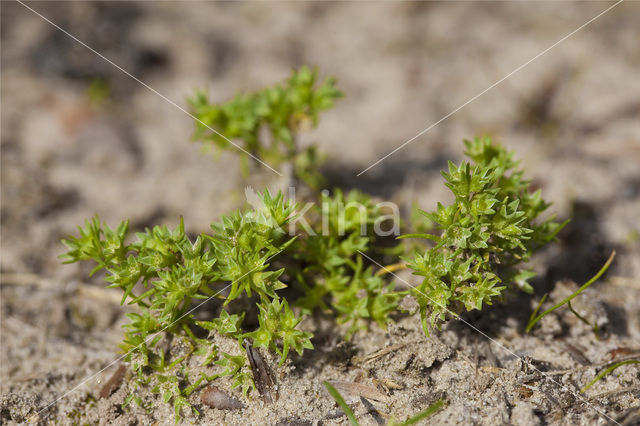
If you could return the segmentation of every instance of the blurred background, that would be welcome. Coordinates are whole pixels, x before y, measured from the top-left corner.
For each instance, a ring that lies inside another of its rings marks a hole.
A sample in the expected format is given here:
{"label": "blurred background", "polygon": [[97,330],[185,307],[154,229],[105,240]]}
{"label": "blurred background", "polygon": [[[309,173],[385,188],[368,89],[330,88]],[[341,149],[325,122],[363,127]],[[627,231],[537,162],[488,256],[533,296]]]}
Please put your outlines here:
{"label": "blurred background", "polygon": [[[321,76],[334,75],[346,95],[333,110],[322,115],[319,128],[302,136],[328,155],[327,172],[341,186],[361,187],[386,198],[401,198],[407,208],[413,200],[426,209],[447,195],[438,174],[447,159],[461,159],[464,139],[487,133],[516,151],[527,170],[562,215],[568,215],[571,204],[576,198],[609,205],[607,210],[624,210],[628,204],[637,208],[630,212],[614,211],[606,234],[619,242],[638,230],[637,217],[640,186],[640,80],[637,73],[640,62],[640,6],[634,2],[621,4],[362,175],[357,174],[592,18],[613,3],[601,2],[472,3],[454,2],[357,3],[353,2],[179,2],[33,2],[28,5],[182,107],[197,88],[207,89],[213,101],[225,101],[239,91],[252,91],[287,78],[292,69],[305,65],[318,66]],[[189,142],[194,126],[191,118],[18,3],[2,3],[2,271],[51,272],[60,268],[55,256],[61,252],[59,238],[96,213],[111,224],[128,217],[136,224],[176,223],[181,214],[194,232],[204,229],[223,212],[243,204],[242,190],[247,181],[258,187],[271,185],[277,176],[267,169],[247,180],[240,174],[235,152],[225,152],[219,162],[200,154],[200,146]]]}
{"label": "blurred background", "polygon": [[[462,160],[462,139],[487,134],[516,151],[528,174],[561,218],[573,217],[572,225],[565,231],[561,248],[549,255],[550,270],[558,276],[580,280],[599,268],[613,246],[620,250],[614,273],[623,278],[640,277],[640,77],[640,2],[625,1],[359,177],[355,175],[614,4],[600,1],[570,2],[142,2],[28,2],[29,6],[182,107],[196,88],[207,89],[213,101],[225,101],[239,91],[251,91],[287,78],[292,69],[304,65],[317,66],[321,77],[334,75],[346,97],[322,117],[319,127],[303,136],[303,143],[315,142],[328,157],[325,168],[333,185],[361,188],[398,203],[406,216],[413,203],[426,210],[449,198],[439,174],[447,159]],[[19,343],[2,352],[2,379],[19,377],[54,355],[51,336],[77,336],[85,327],[87,304],[69,295],[89,269],[77,265],[63,266],[56,257],[64,251],[59,238],[74,232],[77,225],[96,214],[112,225],[127,217],[138,228],[160,224],[176,225],[182,215],[190,232],[202,232],[223,213],[243,205],[243,187],[249,184],[258,189],[278,184],[276,175],[265,169],[243,178],[236,153],[225,151],[217,162],[190,141],[194,125],[191,118],[18,3],[2,2],[1,20],[1,131],[3,336],[20,336],[43,343],[32,358]],[[95,318],[92,326],[102,330],[119,316]],[[111,355],[111,348],[97,338],[95,347]],[[72,358],[50,362],[79,363]]]}

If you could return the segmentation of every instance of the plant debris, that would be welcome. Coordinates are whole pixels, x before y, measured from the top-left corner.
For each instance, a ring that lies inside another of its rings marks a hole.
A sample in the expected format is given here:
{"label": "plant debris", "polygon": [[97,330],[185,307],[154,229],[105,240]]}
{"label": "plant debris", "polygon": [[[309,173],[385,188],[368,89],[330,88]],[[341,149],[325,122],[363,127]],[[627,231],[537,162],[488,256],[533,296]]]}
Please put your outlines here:
{"label": "plant debris", "polygon": [[241,401],[227,394],[214,385],[208,385],[200,394],[200,401],[204,404],[212,408],[223,410],[233,410],[242,409],[243,405]]}
{"label": "plant debris", "polygon": [[277,387],[274,383],[272,373],[260,354],[259,351],[254,348],[249,340],[245,340],[244,343],[247,355],[253,376],[254,382],[259,393],[267,402],[273,402],[274,398],[272,394],[275,394],[275,399],[278,399]]}
{"label": "plant debris", "polygon": [[106,398],[110,396],[115,390],[119,388],[123,380],[126,370],[126,366],[123,364],[119,364],[116,370],[112,375],[108,381],[103,385],[99,393],[99,398]]}

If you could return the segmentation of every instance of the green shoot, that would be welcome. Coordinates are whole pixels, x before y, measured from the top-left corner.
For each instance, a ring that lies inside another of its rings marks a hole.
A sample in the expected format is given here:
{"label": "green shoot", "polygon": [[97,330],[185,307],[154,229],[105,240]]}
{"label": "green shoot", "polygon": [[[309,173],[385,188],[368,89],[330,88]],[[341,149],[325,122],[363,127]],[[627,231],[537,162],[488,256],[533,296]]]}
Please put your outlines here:
{"label": "green shoot", "polygon": [[542,297],[540,301],[534,310],[531,315],[530,320],[536,316],[540,310],[543,304],[546,300],[548,296],[548,293],[545,293]]}
{"label": "green shoot", "polygon": [[589,321],[577,312],[572,306],[570,300],[569,302],[568,300],[567,305],[570,311],[581,321],[585,324],[591,327],[592,327],[596,340],[599,340],[599,327],[597,323],[598,322],[594,322],[593,326]]}
{"label": "green shoot", "polygon": [[420,211],[430,223],[437,223],[440,235],[417,233],[404,235],[399,238],[417,238],[429,240],[434,244],[431,248],[415,250],[412,258],[405,259],[415,274],[425,277],[421,284],[410,291],[418,303],[424,331],[428,334],[428,322],[433,326],[446,319],[446,314],[457,315],[463,310],[482,309],[483,304],[490,305],[506,288],[516,287],[528,292],[533,290],[527,281],[534,276],[533,272],[520,266],[538,249],[552,240],[567,222],[560,224],[555,222],[553,217],[540,221],[536,219],[550,206],[541,197],[540,191],[530,192],[530,181],[523,179],[523,171],[516,168],[519,163],[512,159],[512,154],[499,145],[494,145],[489,138],[477,138],[473,142],[465,141],[467,153],[474,163],[464,162],[458,166],[450,162],[448,172],[443,172],[446,184],[455,197],[454,203],[446,207],[439,203],[436,211],[431,213]]}
{"label": "green shoot", "polygon": [[624,365],[631,364],[640,364],[640,360],[626,360],[628,361],[623,361],[615,364],[609,367],[600,373],[590,382],[581,389],[579,393],[584,393],[593,385],[604,377],[612,372],[616,369]]}
{"label": "green shoot", "polygon": [[[292,168],[293,178],[304,182],[315,189],[319,189],[324,181],[318,170],[320,163],[315,146],[311,146],[303,149],[298,145],[297,136],[302,130],[317,126],[319,112],[332,108],[335,101],[344,95],[335,87],[335,78],[328,78],[317,86],[317,70],[303,67],[292,73],[291,77],[284,83],[265,88],[255,93],[240,94],[225,103],[219,105],[211,104],[206,93],[199,91],[189,101],[194,116],[198,119],[196,131],[193,138],[221,149],[234,149],[221,134],[227,138],[240,140],[243,149],[269,164],[278,165],[287,162]],[[243,169],[248,172],[248,156],[243,154]],[[219,133],[211,132],[210,127],[216,129]]]}
{"label": "green shoot", "polygon": [[360,426],[353,412],[344,399],[340,393],[328,382],[324,381],[323,383],[329,393],[340,407],[348,418],[352,426]]}
{"label": "green shoot", "polygon": [[[526,328],[526,333],[530,332],[533,327],[538,321],[551,312],[561,307],[565,304],[568,303],[596,281],[605,273],[611,264],[616,254],[615,250],[614,250],[602,268],[592,278],[564,300],[543,312],[542,314],[536,315],[545,299],[546,299],[546,295],[541,300],[537,307],[532,314]],[[571,309],[578,317],[582,319],[581,316]],[[586,323],[590,325],[587,321]]]}

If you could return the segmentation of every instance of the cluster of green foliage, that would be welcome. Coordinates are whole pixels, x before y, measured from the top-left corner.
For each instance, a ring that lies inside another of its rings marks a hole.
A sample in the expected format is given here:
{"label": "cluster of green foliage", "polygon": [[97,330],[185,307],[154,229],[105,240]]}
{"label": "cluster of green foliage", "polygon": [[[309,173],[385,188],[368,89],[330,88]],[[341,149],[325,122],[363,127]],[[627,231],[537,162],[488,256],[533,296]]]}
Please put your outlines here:
{"label": "cluster of green foliage", "polygon": [[302,242],[303,246],[296,258],[297,278],[304,292],[296,304],[303,308],[303,312],[310,313],[317,307],[326,312],[332,312],[340,324],[349,322],[350,326],[345,336],[348,340],[354,332],[367,327],[369,321],[373,320],[384,328],[389,320],[389,315],[395,311],[401,294],[394,291],[394,285],[374,273],[374,265],[361,253],[367,253],[371,256],[386,254],[394,255],[394,250],[385,249],[380,243],[381,238],[375,232],[376,226],[380,226],[386,216],[378,204],[374,204],[369,196],[354,189],[345,196],[342,191],[336,190],[332,197],[324,192],[320,199],[321,205],[316,207],[316,213],[323,219]]}
{"label": "cluster of green foliage", "polygon": [[[191,354],[201,356],[203,366],[213,362],[225,369],[218,376],[232,375],[236,386],[241,386],[244,394],[254,385],[243,356],[235,356],[219,351],[213,339],[197,338],[192,329],[200,328],[236,340],[241,349],[246,338],[258,347],[263,346],[276,350],[284,361],[291,347],[301,355],[304,348],[312,348],[310,333],[295,329],[300,320],[277,292],[286,286],[279,279],[284,270],[271,268],[270,260],[288,247],[293,241],[282,228],[293,218],[295,207],[280,195],[273,197],[267,191],[261,195],[264,208],[258,211],[235,212],[212,225],[213,233],[202,233],[192,242],[185,233],[184,224],[172,231],[165,227],[157,227],[135,235],[136,241],[129,243],[129,222],[123,222],[114,230],[96,218],[80,229],[80,236],[63,240],[69,251],[62,257],[66,263],[92,259],[98,264],[91,273],[106,270],[106,281],[123,291],[122,304],[138,305],[139,313],[130,313],[122,349],[137,376],[139,385],[151,385],[167,399],[173,398],[177,416],[182,406],[187,405],[185,389],[179,388],[174,371]],[[237,298],[257,296],[260,326],[249,333],[241,327],[245,314],[230,313],[224,308]],[[224,296],[225,302],[217,317],[204,321],[197,321],[192,313],[192,301]],[[180,339],[182,353],[166,353],[168,345],[174,339]]]}
{"label": "cluster of green foliage", "polygon": [[[335,78],[327,78],[317,87],[317,70],[303,67],[292,73],[291,77],[282,85],[271,86],[254,93],[236,95],[233,99],[221,104],[211,104],[206,93],[199,91],[189,100],[193,113],[198,121],[194,139],[209,143],[221,149],[234,149],[226,138],[240,141],[244,150],[269,164],[277,165],[288,162],[294,169],[293,174],[314,188],[319,188],[323,183],[323,177],[317,172],[321,161],[314,145],[301,150],[297,141],[297,134],[306,127],[317,126],[319,112],[332,108],[335,101],[344,95],[335,86]],[[248,155],[243,155],[243,167],[247,170]],[[216,129],[219,133],[212,132],[211,128]]]}
{"label": "cluster of green foliage", "polygon": [[495,145],[487,137],[465,142],[467,155],[473,163],[463,162],[458,166],[449,161],[448,172],[441,172],[455,198],[454,202],[446,207],[439,203],[435,212],[420,211],[427,219],[437,224],[440,234],[405,234],[402,238],[424,238],[432,241],[436,244],[427,249],[417,251],[406,261],[416,274],[424,277],[422,283],[410,291],[418,302],[424,330],[428,334],[428,324],[435,325],[446,318],[447,314],[456,315],[464,308],[481,310],[484,303],[490,305],[508,286],[516,286],[525,291],[532,292],[532,288],[527,280],[533,277],[534,273],[522,266],[536,250],[553,239],[566,223],[559,224],[551,217],[539,221],[535,220],[550,206],[541,197],[540,191],[530,192],[530,181],[524,179],[522,169],[517,169],[518,163],[512,159],[513,155],[501,146]]}
{"label": "cluster of green foliage", "polygon": [[[212,225],[212,234],[202,233],[192,242],[186,234],[183,222],[174,230],[159,226],[135,234],[135,241],[131,243],[128,222],[123,222],[114,230],[96,218],[79,228],[79,236],[63,240],[69,251],[62,257],[65,263],[92,260],[97,263],[91,274],[104,270],[109,287],[122,289],[122,304],[137,305],[139,312],[127,314],[130,321],[125,327],[125,337],[121,347],[137,378],[136,387],[149,386],[167,401],[173,400],[178,419],[181,407],[190,406],[186,397],[203,382],[224,376],[232,376],[234,387],[241,387],[244,394],[255,386],[246,357],[220,351],[214,340],[220,336],[235,340],[241,352],[247,339],[255,347],[266,347],[278,353],[282,365],[292,349],[301,355],[304,349],[312,349],[311,333],[297,329],[303,317],[318,308],[334,312],[338,323],[352,321],[349,334],[366,326],[369,318],[384,326],[396,306],[399,295],[393,292],[392,286],[373,274],[372,266],[365,267],[360,251],[371,251],[369,246],[374,240],[372,226],[383,217],[367,196],[353,191],[346,199],[341,191],[325,196],[323,205],[336,215],[328,222],[329,232],[323,233],[320,221],[313,222],[315,231],[297,238],[288,236],[287,225],[295,218],[296,206],[285,200],[281,193],[275,196],[266,191],[260,195],[261,205],[255,208],[230,214]],[[192,356],[198,356],[202,365],[217,364],[219,372],[211,376],[202,376],[190,384],[185,361]],[[193,301],[223,298],[218,314],[207,320],[197,320],[193,313]],[[256,305],[259,326],[249,331],[244,323],[246,312],[236,312],[232,302],[244,299],[236,306]],[[289,285],[296,286],[303,296],[294,303],[301,308],[297,316],[281,293]],[[285,269],[271,267],[274,262],[287,266],[288,283],[280,281]],[[366,213],[355,207],[355,199],[367,206]],[[127,401],[143,402],[133,391]],[[198,330],[210,332],[209,338],[197,337]],[[338,219],[338,209],[344,209],[343,221]],[[177,353],[168,350],[177,346],[183,349]],[[368,235],[360,236],[362,228]]]}
{"label": "cluster of green foliage", "polygon": [[[127,221],[112,229],[97,218],[81,227],[79,236],[63,240],[69,251],[62,257],[66,263],[89,260],[97,262],[92,274],[103,269],[109,286],[123,290],[122,302],[138,307],[130,315],[121,347],[137,378],[127,402],[143,403],[135,387],[148,387],[174,405],[178,420],[182,407],[190,407],[188,395],[204,383],[229,375],[234,387],[240,387],[244,394],[257,387],[245,352],[248,345],[277,352],[282,366],[293,350],[300,355],[312,347],[312,333],[301,330],[300,323],[318,311],[325,312],[339,324],[348,324],[345,339],[374,323],[385,328],[402,297],[411,294],[417,299],[425,333],[430,317],[432,325],[464,309],[480,309],[512,285],[530,291],[527,281],[533,274],[521,266],[542,245],[552,240],[562,226],[552,220],[535,220],[548,206],[537,192],[532,193],[510,153],[486,138],[467,143],[467,154],[474,163],[450,164],[444,176],[456,199],[452,205],[424,214],[423,230],[437,222],[440,234],[407,234],[402,237],[422,237],[435,242],[430,246],[419,242],[407,265],[425,278],[420,286],[406,291],[397,291],[391,273],[378,265],[398,261],[407,248],[380,232],[391,216],[367,194],[354,190],[345,194],[341,190],[312,192],[314,206],[304,214],[309,224],[299,233],[291,232],[301,213],[297,205],[265,190],[250,209],[233,212],[212,225],[212,231],[189,239],[181,222],[175,231],[160,226],[131,235]],[[283,161],[303,166],[293,168],[293,180],[305,182],[313,189],[321,180],[309,162],[301,162],[296,140],[305,119],[316,125],[318,112],[329,108],[340,94],[331,78],[315,89],[316,72],[302,67],[285,83],[255,93],[240,95],[223,105],[211,105],[201,93],[190,102],[199,121],[196,136],[225,149],[228,142],[207,128],[216,128],[225,136],[242,140],[247,151],[275,164]],[[194,356],[216,373],[190,379],[188,363]],[[237,353],[221,351],[219,338],[237,342]],[[194,316],[193,310],[209,300],[206,319]],[[269,145],[260,137],[265,126],[272,137]],[[313,154],[308,149],[303,157],[309,160]],[[245,319],[256,316],[257,322]]]}

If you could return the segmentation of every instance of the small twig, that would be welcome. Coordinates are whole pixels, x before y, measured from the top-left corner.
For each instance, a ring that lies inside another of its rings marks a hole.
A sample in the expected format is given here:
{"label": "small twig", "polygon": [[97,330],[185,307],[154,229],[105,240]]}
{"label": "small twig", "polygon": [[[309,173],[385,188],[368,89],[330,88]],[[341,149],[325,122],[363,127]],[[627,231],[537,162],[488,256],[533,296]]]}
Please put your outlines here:
{"label": "small twig", "polygon": [[108,398],[115,390],[119,388],[122,383],[126,370],[125,364],[120,364],[111,377],[102,387],[99,394],[99,398]]}
{"label": "small twig", "polygon": [[518,379],[516,383],[519,384],[524,385],[524,384],[532,381],[537,380],[543,377],[541,373],[535,372],[537,373],[528,374]]}

